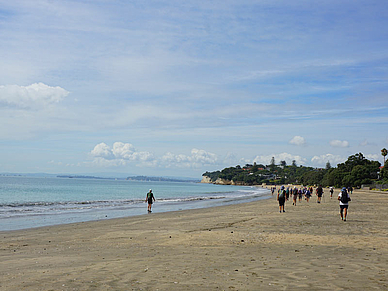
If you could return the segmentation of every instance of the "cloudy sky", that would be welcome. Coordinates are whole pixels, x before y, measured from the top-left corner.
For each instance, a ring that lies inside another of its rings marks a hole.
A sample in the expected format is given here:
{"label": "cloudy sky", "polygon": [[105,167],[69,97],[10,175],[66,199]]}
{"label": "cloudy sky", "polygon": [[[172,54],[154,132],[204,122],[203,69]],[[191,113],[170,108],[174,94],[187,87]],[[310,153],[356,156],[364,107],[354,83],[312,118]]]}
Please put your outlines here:
{"label": "cloudy sky", "polygon": [[348,156],[360,152],[369,158],[382,161],[380,150],[388,145],[388,2],[384,0],[305,1],[233,0],[208,1],[139,0],[0,0],[0,172],[93,173],[109,172],[161,176],[180,176],[200,178],[202,173],[254,162],[269,164],[272,156],[277,163],[283,161],[323,168],[328,160],[334,166],[346,160]]}

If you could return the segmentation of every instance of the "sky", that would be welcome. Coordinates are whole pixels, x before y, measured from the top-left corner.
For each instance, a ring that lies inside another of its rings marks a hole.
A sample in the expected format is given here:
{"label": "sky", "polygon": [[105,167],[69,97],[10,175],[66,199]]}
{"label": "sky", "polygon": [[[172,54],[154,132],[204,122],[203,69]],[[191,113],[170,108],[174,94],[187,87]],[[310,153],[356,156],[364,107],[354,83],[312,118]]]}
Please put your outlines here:
{"label": "sky", "polygon": [[221,170],[226,167],[256,163],[269,164],[273,156],[277,164],[284,160],[290,165],[294,159],[298,165],[324,167],[328,161],[333,166],[345,161],[351,155],[361,152],[369,159],[383,162],[381,149],[388,146],[388,2],[384,0],[304,1],[242,0],[198,1],[152,0],[148,1],[100,0],[0,0],[0,173],[55,173],[60,174],[119,173],[131,175],[168,176],[201,178],[203,172]]}

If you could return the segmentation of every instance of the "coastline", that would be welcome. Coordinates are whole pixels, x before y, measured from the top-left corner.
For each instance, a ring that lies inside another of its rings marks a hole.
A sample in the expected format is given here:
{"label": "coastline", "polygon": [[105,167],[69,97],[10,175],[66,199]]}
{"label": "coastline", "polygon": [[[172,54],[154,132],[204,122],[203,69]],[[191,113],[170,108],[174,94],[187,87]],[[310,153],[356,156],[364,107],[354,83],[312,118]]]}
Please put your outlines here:
{"label": "coastline", "polygon": [[155,213],[163,212],[226,205],[236,203],[248,202],[270,194],[267,189],[252,187],[238,187],[234,186],[179,182],[155,182],[121,181],[94,179],[71,179],[51,178],[47,179],[37,178],[7,178],[0,181],[6,190],[2,194],[0,205],[0,231],[14,230],[81,222],[142,215],[146,213],[147,204],[144,199],[146,191],[151,187],[157,191]]}
{"label": "coastline", "polygon": [[356,190],[352,196],[347,223],[340,220],[336,189],[332,200],[326,192],[322,203],[318,205],[314,194],[309,204],[304,200],[295,207],[289,200],[286,204],[286,213],[279,213],[275,195],[268,199],[242,204],[169,212],[122,218],[44,227],[32,229],[1,232],[0,290],[297,290],[356,290],[387,289],[388,236],[386,207],[388,203],[388,194],[381,192]]}

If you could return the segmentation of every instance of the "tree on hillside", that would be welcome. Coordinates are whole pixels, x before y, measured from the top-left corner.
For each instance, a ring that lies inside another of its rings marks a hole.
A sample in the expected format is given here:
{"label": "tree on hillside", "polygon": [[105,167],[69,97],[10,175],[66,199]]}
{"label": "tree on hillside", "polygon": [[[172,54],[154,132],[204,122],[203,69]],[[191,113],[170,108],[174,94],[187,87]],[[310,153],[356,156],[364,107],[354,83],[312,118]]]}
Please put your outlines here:
{"label": "tree on hillside", "polygon": [[342,181],[344,178],[346,174],[338,169],[339,168],[332,168],[327,171],[322,180],[322,185],[325,186],[334,186],[338,188],[342,187],[343,185]]}
{"label": "tree on hillside", "polygon": [[384,160],[384,166],[385,164],[385,157],[387,156],[388,152],[386,148],[383,148],[381,151],[382,156],[383,154]]}
{"label": "tree on hillside", "polygon": [[244,171],[240,168],[242,167],[238,165],[239,166],[226,168],[222,170],[219,176],[222,179],[228,180],[230,181],[235,180],[235,176],[236,177]]}
{"label": "tree on hillside", "polygon": [[388,182],[388,160],[387,160],[384,165],[384,166],[381,171],[381,177],[383,180]]}
{"label": "tree on hillside", "polygon": [[221,172],[220,171],[208,172],[209,171],[205,172],[202,176],[206,176],[210,178],[212,182],[214,182],[218,179]]}
{"label": "tree on hillside", "polygon": [[275,158],[273,157],[272,156],[271,161],[269,167],[272,172],[274,171],[276,167],[275,162]]}
{"label": "tree on hillside", "polygon": [[362,185],[363,184],[371,184],[372,182],[371,178],[371,174],[368,168],[368,167],[357,165],[352,170],[350,176],[350,180],[351,184],[344,186],[354,186],[358,187]]}
{"label": "tree on hillside", "polygon": [[365,158],[362,153],[358,153],[349,157],[345,163],[338,164],[336,175],[337,178],[342,176],[342,185],[335,185],[338,186],[360,186],[363,184],[369,184],[373,182],[373,180],[377,179],[380,165],[379,161],[371,161]]}
{"label": "tree on hillside", "polygon": [[348,160],[344,163],[342,163],[338,164],[338,169],[342,170],[340,171],[350,172],[353,168],[354,167],[358,165],[364,165],[366,164],[368,160],[364,157],[362,153],[359,153],[348,157]]}
{"label": "tree on hillside", "polygon": [[305,173],[301,176],[301,180],[300,182],[304,185],[319,185],[323,179],[325,172],[324,170],[316,170],[316,169]]}
{"label": "tree on hillside", "polygon": [[[235,182],[240,185],[256,185],[264,183],[278,184],[289,183],[300,183],[304,185],[315,185],[322,184],[322,186],[334,186],[338,187],[347,186],[359,187],[363,184],[368,184],[372,183],[378,179],[379,168],[381,164],[377,161],[372,161],[365,158],[362,153],[358,153],[349,157],[347,161],[341,164],[338,164],[336,168],[332,168],[329,162],[326,165],[326,169],[318,169],[310,167],[305,167],[301,165],[297,168],[296,163],[291,166],[287,166],[284,160],[280,163],[285,167],[279,167],[275,165],[275,159],[272,157],[271,165],[267,166],[254,164],[252,165],[248,164],[242,168],[239,164],[235,167],[226,168],[221,171],[211,172],[207,172],[202,175],[209,177],[213,183],[219,178]],[[384,181],[388,181],[388,161],[386,161],[385,166],[380,172],[380,176]]]}

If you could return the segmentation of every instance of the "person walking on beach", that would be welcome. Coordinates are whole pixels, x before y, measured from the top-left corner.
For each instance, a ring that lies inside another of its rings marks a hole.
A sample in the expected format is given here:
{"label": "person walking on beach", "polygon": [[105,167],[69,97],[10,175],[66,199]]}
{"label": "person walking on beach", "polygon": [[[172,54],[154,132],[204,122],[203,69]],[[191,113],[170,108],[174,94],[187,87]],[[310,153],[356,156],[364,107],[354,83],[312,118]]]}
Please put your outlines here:
{"label": "person walking on beach", "polygon": [[302,200],[303,191],[302,187],[298,190],[298,194],[299,202],[303,201]]}
{"label": "person walking on beach", "polygon": [[347,217],[348,207],[348,202],[352,200],[351,199],[348,192],[347,191],[346,187],[343,187],[341,191],[338,196],[338,200],[340,201],[340,211],[341,219],[344,221],[346,221]]}
{"label": "person walking on beach", "polygon": [[309,189],[310,188],[307,188],[305,194],[306,201],[309,202],[310,196],[311,198],[311,193]]}
{"label": "person walking on beach", "polygon": [[332,186],[330,188],[330,197],[331,199],[334,191],[334,190]]}
{"label": "person walking on beach", "polygon": [[284,207],[285,202],[286,198],[286,193],[284,185],[283,187],[282,185],[278,192],[277,199],[279,203],[279,212],[281,213],[282,211],[285,212]]}
{"label": "person walking on beach", "polygon": [[293,205],[297,206],[296,205],[298,194],[298,190],[296,186],[295,185],[293,192]]}
{"label": "person walking on beach", "polygon": [[321,199],[323,194],[323,189],[321,185],[320,184],[316,190],[316,194],[318,198],[317,199],[317,203],[321,203]]}
{"label": "person walking on beach", "polygon": [[150,189],[146,196],[146,202],[148,202],[148,212],[151,213],[152,211],[151,212],[152,205],[155,200],[155,198],[153,194],[152,189]]}

